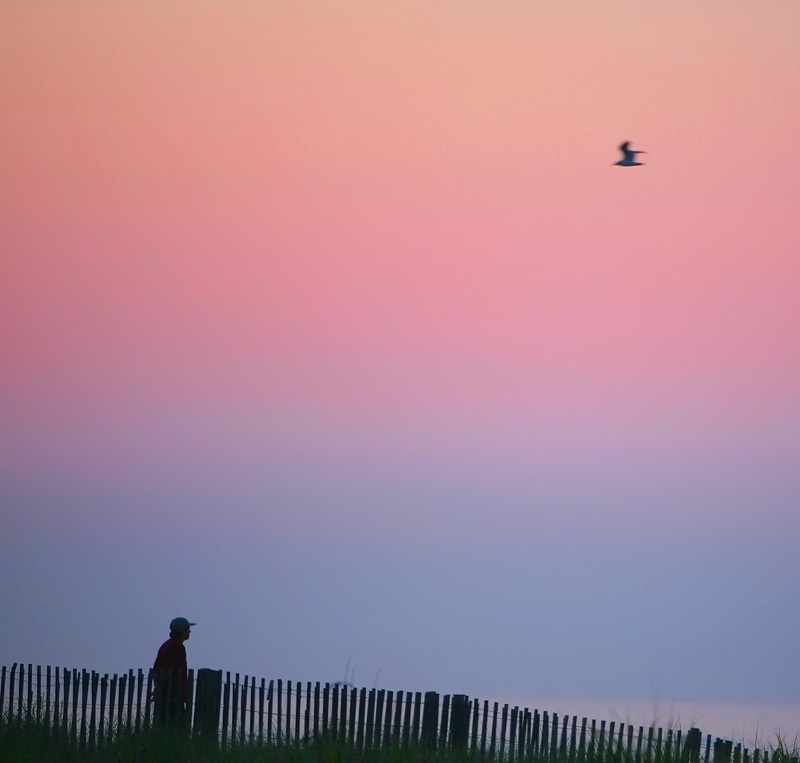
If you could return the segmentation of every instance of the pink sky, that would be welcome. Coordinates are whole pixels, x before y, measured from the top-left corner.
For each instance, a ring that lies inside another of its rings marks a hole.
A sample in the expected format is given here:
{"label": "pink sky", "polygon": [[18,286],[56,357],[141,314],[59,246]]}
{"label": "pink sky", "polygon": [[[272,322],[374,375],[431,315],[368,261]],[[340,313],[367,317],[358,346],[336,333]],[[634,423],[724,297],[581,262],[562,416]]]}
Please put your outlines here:
{"label": "pink sky", "polygon": [[[399,557],[443,576],[434,546],[456,542],[455,558],[493,560],[510,576],[531,574],[521,538],[542,537],[542,556],[557,566],[555,547],[567,536],[585,553],[587,575],[631,582],[637,567],[604,568],[597,541],[654,548],[652,600],[695,585],[691,557],[716,539],[714,560],[752,553],[760,559],[758,585],[732,574],[729,582],[751,591],[738,605],[780,622],[786,637],[741,693],[740,700],[795,701],[781,648],[800,632],[798,617],[767,610],[758,586],[773,585],[771,608],[796,578],[800,361],[798,248],[800,5],[792,2],[446,2],[216,2],[60,3],[11,0],[0,9],[0,167],[0,354],[1,482],[16,544],[47,532],[145,543],[154,523],[203,543],[269,538],[288,558],[335,536],[366,570],[384,543]],[[284,665],[337,671],[344,658],[334,646],[313,661],[286,646]],[[626,139],[645,151],[643,168],[617,169],[617,144]],[[740,664],[758,642],[744,635],[719,670]],[[497,667],[493,686],[519,694],[515,670]],[[186,580],[183,600],[216,612]],[[227,659],[224,641],[206,654],[208,661]],[[697,590],[717,592],[716,572]],[[617,693],[643,691],[632,678]],[[458,664],[441,681],[470,670]],[[579,594],[566,580],[562,599]],[[727,698],[724,680],[710,693]]]}

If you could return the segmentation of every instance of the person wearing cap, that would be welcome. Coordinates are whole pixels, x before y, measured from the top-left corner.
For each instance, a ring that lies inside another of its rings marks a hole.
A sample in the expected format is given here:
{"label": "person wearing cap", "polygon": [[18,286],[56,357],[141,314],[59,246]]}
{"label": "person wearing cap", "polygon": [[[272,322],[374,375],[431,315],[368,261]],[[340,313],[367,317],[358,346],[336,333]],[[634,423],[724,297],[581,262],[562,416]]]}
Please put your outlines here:
{"label": "person wearing cap", "polygon": [[182,617],[177,617],[170,622],[170,636],[159,648],[153,668],[154,691],[152,697],[155,704],[155,719],[164,724],[183,725],[188,691],[188,669],[186,651],[184,642],[189,639],[192,626],[197,625]]}

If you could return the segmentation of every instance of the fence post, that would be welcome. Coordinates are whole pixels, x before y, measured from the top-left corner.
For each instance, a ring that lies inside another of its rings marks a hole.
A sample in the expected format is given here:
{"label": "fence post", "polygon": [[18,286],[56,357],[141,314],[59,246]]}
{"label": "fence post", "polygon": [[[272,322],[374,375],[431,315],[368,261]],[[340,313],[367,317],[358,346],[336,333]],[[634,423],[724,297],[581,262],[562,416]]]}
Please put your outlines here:
{"label": "fence post", "polygon": [[422,721],[421,737],[423,745],[435,750],[438,733],[439,697],[438,693],[434,691],[425,692],[425,698]]}
{"label": "fence post", "polygon": [[467,747],[469,724],[470,710],[471,706],[469,696],[461,694],[457,694],[452,696],[451,713],[451,746],[454,751],[463,751]]}
{"label": "fence post", "polygon": [[731,763],[733,749],[733,745],[732,741],[716,738],[714,744],[714,759],[715,763]]}
{"label": "fence post", "polygon": [[219,740],[220,707],[222,695],[222,671],[202,668],[197,671],[196,682],[196,690],[194,710],[194,726],[195,732],[204,737],[215,742]]}
{"label": "fence post", "polygon": [[700,729],[693,727],[688,730],[684,746],[684,754],[691,763],[699,763],[701,743],[702,737]]}

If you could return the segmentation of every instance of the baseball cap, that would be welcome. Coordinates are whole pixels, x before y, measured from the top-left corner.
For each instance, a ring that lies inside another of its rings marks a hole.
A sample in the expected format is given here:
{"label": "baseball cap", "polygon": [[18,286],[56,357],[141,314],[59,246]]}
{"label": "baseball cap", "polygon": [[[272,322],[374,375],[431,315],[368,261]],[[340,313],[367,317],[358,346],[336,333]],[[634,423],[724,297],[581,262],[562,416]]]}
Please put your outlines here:
{"label": "baseball cap", "polygon": [[183,617],[177,617],[172,620],[170,624],[170,631],[180,631],[190,627],[197,624],[189,621]]}

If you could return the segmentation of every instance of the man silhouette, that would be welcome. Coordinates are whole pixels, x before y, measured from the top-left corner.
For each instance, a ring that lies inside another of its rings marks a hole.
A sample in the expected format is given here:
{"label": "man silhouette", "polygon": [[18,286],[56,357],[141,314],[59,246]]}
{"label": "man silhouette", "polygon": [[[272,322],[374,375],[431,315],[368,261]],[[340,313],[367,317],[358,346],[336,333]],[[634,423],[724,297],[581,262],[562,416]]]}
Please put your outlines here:
{"label": "man silhouette", "polygon": [[185,711],[188,694],[188,669],[186,651],[184,642],[189,639],[192,626],[197,624],[189,622],[185,617],[177,617],[170,622],[170,636],[159,648],[152,672],[154,684],[153,698],[155,705],[154,719],[163,725],[183,726],[185,722]]}

